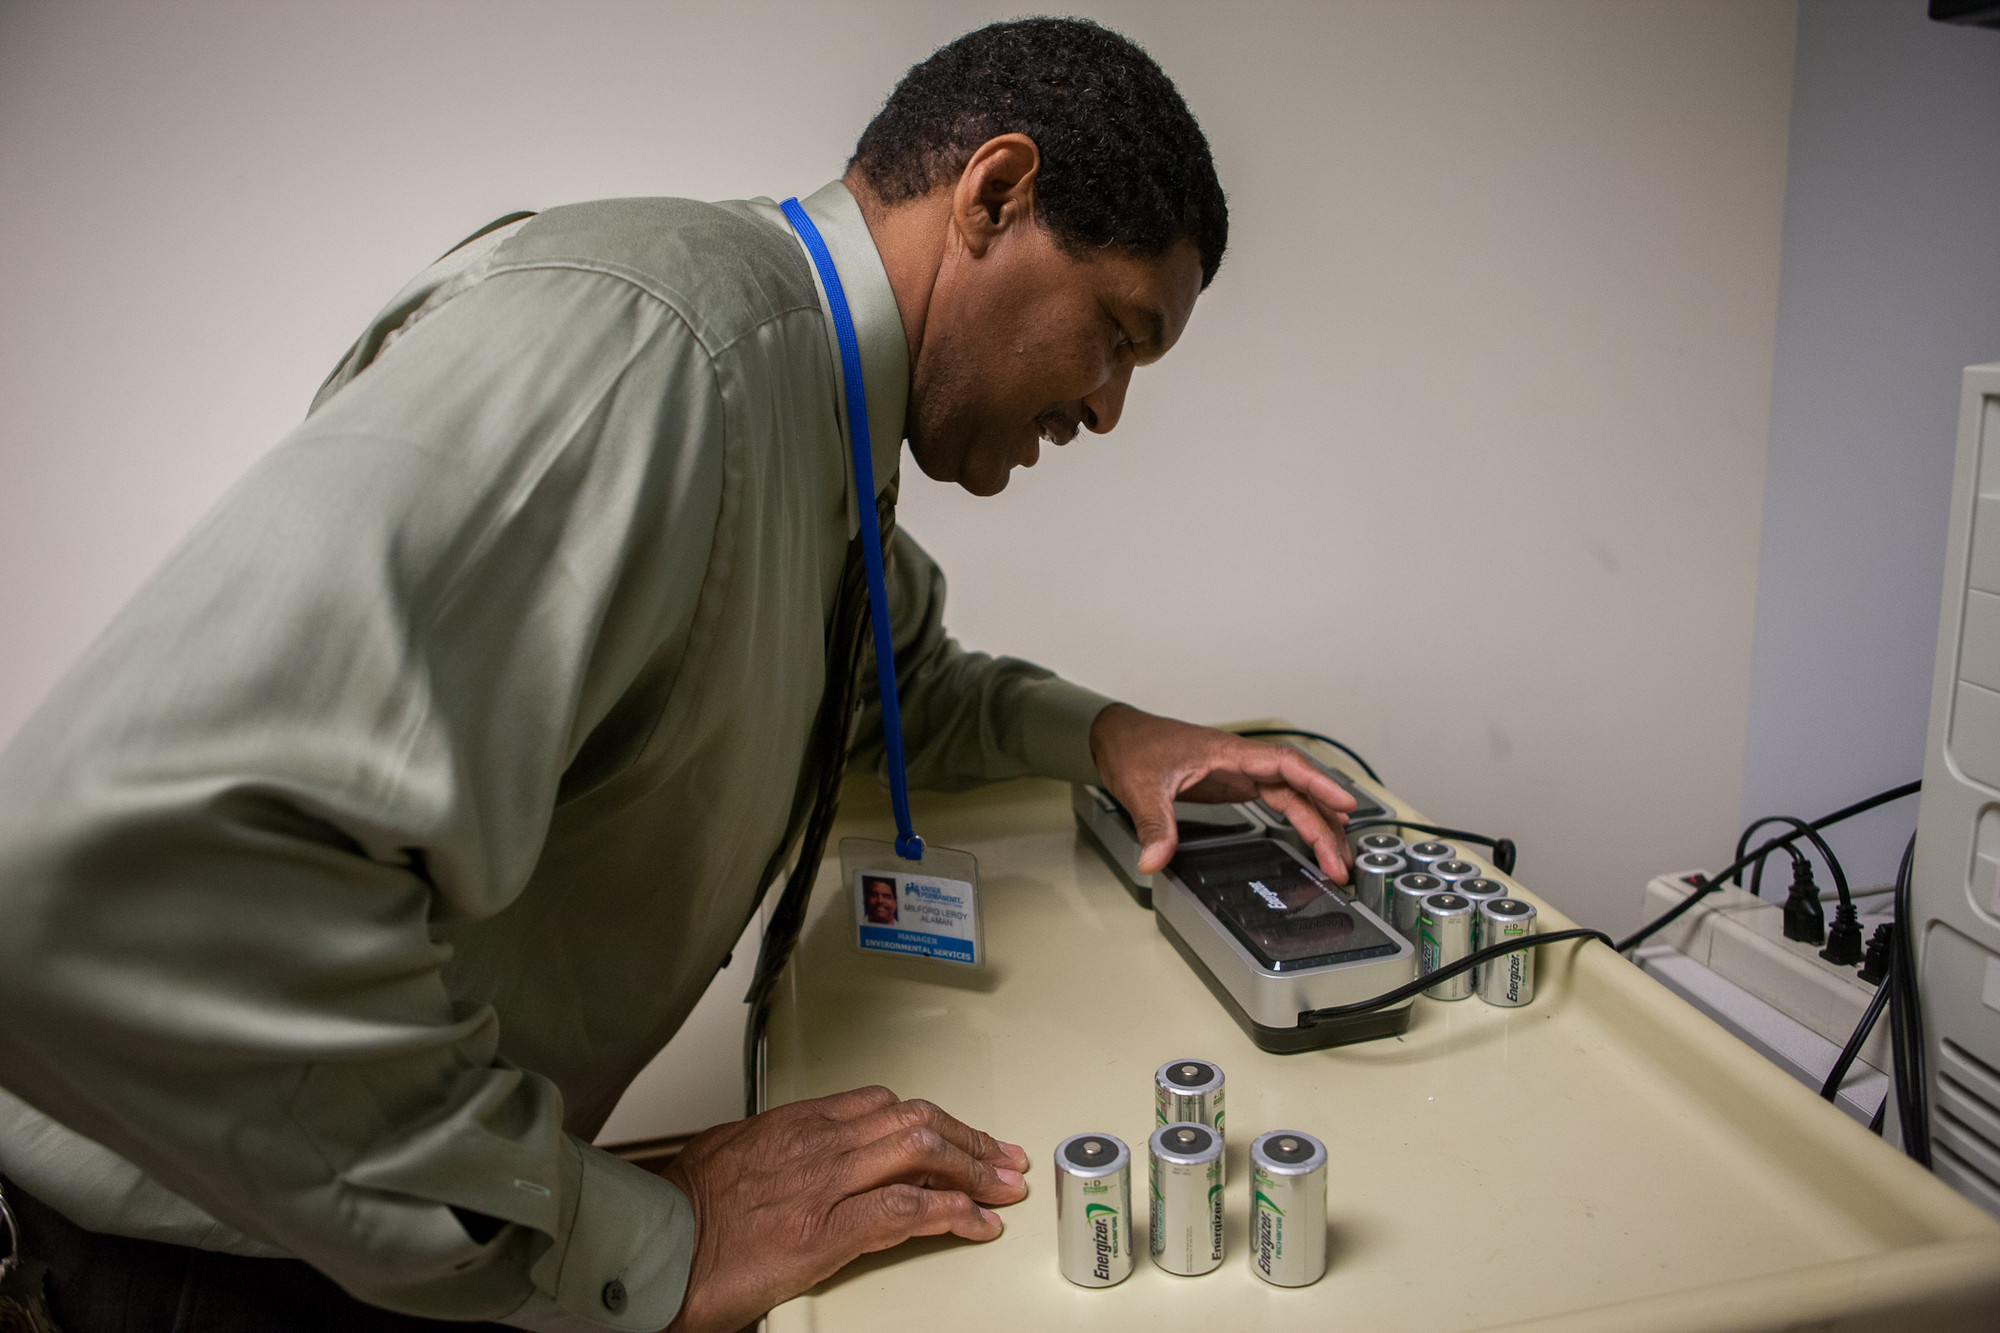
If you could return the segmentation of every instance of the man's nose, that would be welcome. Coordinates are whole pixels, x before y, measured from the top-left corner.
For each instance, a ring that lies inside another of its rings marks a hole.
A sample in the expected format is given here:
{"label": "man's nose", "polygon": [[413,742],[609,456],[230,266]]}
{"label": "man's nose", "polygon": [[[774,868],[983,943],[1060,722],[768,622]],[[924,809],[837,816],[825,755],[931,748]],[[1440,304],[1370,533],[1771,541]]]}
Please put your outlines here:
{"label": "man's nose", "polygon": [[1083,398],[1084,416],[1083,426],[1095,433],[1104,434],[1114,429],[1120,417],[1131,375],[1131,366],[1119,366],[1104,384]]}

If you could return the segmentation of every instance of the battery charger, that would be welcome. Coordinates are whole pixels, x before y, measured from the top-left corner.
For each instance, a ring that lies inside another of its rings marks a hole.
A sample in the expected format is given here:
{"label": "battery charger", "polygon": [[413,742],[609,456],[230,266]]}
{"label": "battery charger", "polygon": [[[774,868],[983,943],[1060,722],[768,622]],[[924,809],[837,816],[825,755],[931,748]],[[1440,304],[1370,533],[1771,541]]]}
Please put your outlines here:
{"label": "battery charger", "polygon": [[1418,962],[1414,947],[1363,904],[1345,895],[1313,862],[1276,838],[1250,837],[1183,847],[1153,881],[1155,924],[1255,1044],[1267,1051],[1289,1054],[1399,1034],[1411,1024],[1414,999],[1363,1014],[1318,1018],[1315,1012],[1372,998],[1413,980]]}

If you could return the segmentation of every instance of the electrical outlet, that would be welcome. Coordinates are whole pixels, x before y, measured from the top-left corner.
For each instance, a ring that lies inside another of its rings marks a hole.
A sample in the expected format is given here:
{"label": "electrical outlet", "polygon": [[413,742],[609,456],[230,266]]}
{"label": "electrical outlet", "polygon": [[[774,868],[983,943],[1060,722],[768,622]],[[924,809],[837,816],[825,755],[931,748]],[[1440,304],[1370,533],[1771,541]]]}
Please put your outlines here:
{"label": "electrical outlet", "polygon": [[[1651,938],[1648,944],[1669,946],[1839,1047],[1845,1045],[1877,989],[1859,979],[1857,967],[1832,965],[1819,957],[1818,947],[1784,939],[1782,901],[1760,899],[1733,885],[1725,885]],[[1678,905],[1692,890],[1687,873],[1656,877],[1646,886],[1643,919],[1651,920]],[[1889,1068],[1888,1025],[1880,1022],[1859,1057],[1879,1069]],[[1886,916],[1863,916],[1864,934]]]}

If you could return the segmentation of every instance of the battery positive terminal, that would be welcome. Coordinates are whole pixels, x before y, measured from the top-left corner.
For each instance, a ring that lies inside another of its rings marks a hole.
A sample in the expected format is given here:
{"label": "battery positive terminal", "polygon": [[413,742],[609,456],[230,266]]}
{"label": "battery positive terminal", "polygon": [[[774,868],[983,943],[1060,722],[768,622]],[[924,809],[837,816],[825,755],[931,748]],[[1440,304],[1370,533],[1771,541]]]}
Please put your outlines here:
{"label": "battery positive terminal", "polygon": [[[1826,939],[1825,920],[1809,859],[1787,847],[1791,853],[1794,875],[1790,892],[1783,909],[1783,934],[1787,939],[1812,945],[1822,945]],[[1859,954],[1858,924],[1856,925],[1856,958]]]}

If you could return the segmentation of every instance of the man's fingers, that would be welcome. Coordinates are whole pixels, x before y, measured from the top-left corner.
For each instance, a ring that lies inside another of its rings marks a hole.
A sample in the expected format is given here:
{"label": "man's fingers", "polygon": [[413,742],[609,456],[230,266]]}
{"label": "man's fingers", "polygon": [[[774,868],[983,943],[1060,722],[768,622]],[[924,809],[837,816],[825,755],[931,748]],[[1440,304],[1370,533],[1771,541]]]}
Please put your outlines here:
{"label": "man's fingers", "polygon": [[927,1124],[902,1128],[849,1151],[841,1164],[839,1187],[843,1193],[856,1194],[896,1183],[913,1184],[924,1188],[962,1191],[983,1202],[1002,1204],[1018,1202],[1027,1192],[1021,1173],[983,1161],[965,1152]]}
{"label": "man's fingers", "polygon": [[1340,828],[1345,815],[1355,809],[1355,799],[1299,750],[1151,716],[1119,704],[1104,708],[1092,724],[1091,749],[1107,786],[1130,813],[1141,848],[1135,869],[1145,875],[1164,869],[1178,847],[1173,804],[1178,797],[1211,802],[1245,800],[1279,786],[1300,795],[1288,808],[1328,873],[1341,883],[1347,880],[1346,859]]}
{"label": "man's fingers", "polygon": [[834,1208],[830,1218],[836,1233],[845,1236],[859,1253],[887,1249],[913,1236],[952,1233],[970,1240],[984,1241],[996,1238],[1004,1228],[999,1216],[959,1191],[927,1189],[900,1182],[848,1198]]}
{"label": "man's fingers", "polygon": [[841,1122],[853,1121],[898,1104],[899,1100],[891,1090],[878,1085],[871,1085],[792,1105],[811,1108],[827,1118]]}
{"label": "man's fingers", "polygon": [[1206,758],[1202,765],[1182,774],[1180,790],[1185,799],[1212,801],[1246,800],[1274,783],[1286,786],[1311,799],[1328,823],[1354,810],[1356,800],[1295,748],[1234,737],[1219,753]]}
{"label": "man's fingers", "polygon": [[1312,801],[1290,787],[1270,783],[1261,790],[1264,801],[1285,817],[1312,848],[1320,867],[1337,883],[1348,883],[1344,820],[1337,818],[1329,821]]}
{"label": "man's fingers", "polygon": [[1215,769],[1234,768],[1261,784],[1275,782],[1283,783],[1310,796],[1330,814],[1348,812],[1355,808],[1354,799],[1299,751],[1293,747],[1240,738],[1236,738],[1223,757],[1209,766]]}
{"label": "man's fingers", "polygon": [[1026,1155],[1018,1146],[1004,1143],[983,1132],[956,1119],[931,1102],[921,1099],[895,1102],[848,1122],[846,1129],[847,1142],[854,1147],[919,1127],[930,1127],[963,1152],[990,1165],[1024,1171],[1027,1167]]}
{"label": "man's fingers", "polygon": [[1275,746],[1278,756],[1276,775],[1279,780],[1311,797],[1327,815],[1347,814],[1356,807],[1355,799],[1298,751],[1288,746]]}
{"label": "man's fingers", "polygon": [[1025,1197],[1026,1154],[960,1122],[926,1101],[903,1102],[885,1087],[867,1087],[788,1105],[697,1135],[664,1171],[695,1205],[696,1243],[686,1296],[675,1329],[740,1329],[762,1311],[833,1273],[863,1252],[888,1248],[911,1236],[949,1232],[982,1242],[1000,1235],[1002,1223],[986,1204],[1005,1205]]}
{"label": "man's fingers", "polygon": [[1148,789],[1142,795],[1142,799],[1126,804],[1142,849],[1135,868],[1142,874],[1150,874],[1162,870],[1172,858],[1177,847],[1177,825],[1173,810],[1173,793],[1165,789]]}
{"label": "man's fingers", "polygon": [[1201,803],[1224,803],[1248,801],[1257,797],[1259,791],[1257,782],[1242,774],[1226,769],[1217,769],[1206,773],[1197,780],[1183,786],[1176,799]]}

